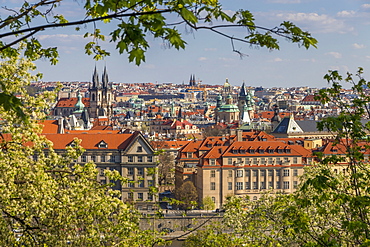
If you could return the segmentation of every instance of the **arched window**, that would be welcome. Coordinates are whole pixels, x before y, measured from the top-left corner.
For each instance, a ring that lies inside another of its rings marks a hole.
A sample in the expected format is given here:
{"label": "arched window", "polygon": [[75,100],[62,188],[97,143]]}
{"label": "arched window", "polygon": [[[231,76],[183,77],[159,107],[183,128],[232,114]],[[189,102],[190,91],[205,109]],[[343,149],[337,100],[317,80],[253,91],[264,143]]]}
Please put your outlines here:
{"label": "arched window", "polygon": [[91,99],[92,97],[92,101],[95,101],[95,94],[93,92]]}

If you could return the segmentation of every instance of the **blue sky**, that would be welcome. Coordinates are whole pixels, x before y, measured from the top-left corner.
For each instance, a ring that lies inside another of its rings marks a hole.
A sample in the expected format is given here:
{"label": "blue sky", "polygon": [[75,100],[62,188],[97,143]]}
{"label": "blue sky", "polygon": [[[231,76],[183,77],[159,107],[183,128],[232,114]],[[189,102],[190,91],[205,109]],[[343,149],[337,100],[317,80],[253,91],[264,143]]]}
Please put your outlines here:
{"label": "blue sky", "polygon": [[[240,9],[248,9],[254,13],[257,25],[268,27],[273,27],[285,20],[291,21],[303,29],[309,31],[319,42],[317,49],[312,48],[308,50],[280,39],[281,50],[277,51],[269,51],[263,48],[258,49],[250,48],[248,44],[236,43],[235,48],[248,55],[242,59],[236,54],[232,52],[231,41],[208,31],[187,32],[183,26],[179,28],[188,44],[185,50],[167,49],[161,40],[149,39],[151,47],[146,56],[146,62],[139,67],[129,63],[126,54],[119,55],[114,49],[114,44],[103,44],[113,54],[104,60],[96,62],[90,57],[84,54],[84,44],[90,40],[82,39],[84,32],[92,30],[92,26],[88,25],[78,32],[64,28],[49,30],[39,33],[38,37],[43,44],[58,46],[60,53],[60,61],[58,65],[51,67],[47,61],[37,62],[38,68],[44,75],[43,81],[90,81],[95,64],[101,75],[103,67],[107,66],[110,81],[119,82],[159,82],[188,83],[191,74],[195,74],[197,79],[206,84],[223,84],[227,77],[232,85],[240,86],[243,82],[251,86],[276,87],[293,87],[298,86],[323,87],[328,86],[323,77],[328,70],[338,70],[342,73],[349,71],[355,73],[358,67],[364,67],[365,75],[370,75],[370,1],[348,0],[221,0],[225,10],[232,11]],[[66,0],[61,3],[60,11],[71,20],[77,20],[81,11],[81,1]],[[12,3],[16,4],[19,0],[0,0],[1,6]],[[98,24],[99,29],[109,30],[109,26]],[[236,36],[242,34],[242,30],[232,30]]]}

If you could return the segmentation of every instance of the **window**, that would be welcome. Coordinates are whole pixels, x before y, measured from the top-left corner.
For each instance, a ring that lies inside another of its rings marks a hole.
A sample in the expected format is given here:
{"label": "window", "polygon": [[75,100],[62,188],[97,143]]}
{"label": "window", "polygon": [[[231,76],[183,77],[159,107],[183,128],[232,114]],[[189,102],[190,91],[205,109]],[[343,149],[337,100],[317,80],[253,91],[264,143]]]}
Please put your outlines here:
{"label": "window", "polygon": [[276,170],[276,176],[279,177],[280,177],[280,170]]}
{"label": "window", "polygon": [[232,190],[232,182],[228,182],[228,190]]}
{"label": "window", "polygon": [[277,164],[281,164],[281,160],[278,156],[278,158],[276,158],[276,162]]}
{"label": "window", "polygon": [[214,159],[210,159],[210,165],[215,166],[216,164],[216,160]]}
{"label": "window", "polygon": [[153,157],[151,156],[147,156],[147,162],[153,162]]}
{"label": "window", "polygon": [[129,180],[127,184],[127,187],[132,188],[134,187],[134,181],[133,180]]}
{"label": "window", "polygon": [[268,170],[268,176],[273,176],[273,170]]}
{"label": "window", "polygon": [[133,200],[134,197],[133,192],[129,192],[128,195],[128,199]]}
{"label": "window", "polygon": [[261,158],[261,164],[266,164],[266,159],[265,158]]}
{"label": "window", "polygon": [[138,156],[138,162],[143,162],[143,157],[142,156]]}
{"label": "window", "polygon": [[[153,201],[153,195],[149,193],[148,194],[147,196],[149,201]],[[149,211],[149,207],[148,205],[148,209]]]}
{"label": "window", "polygon": [[266,170],[260,170],[260,175],[261,177],[265,177],[266,175]]}
{"label": "window", "polygon": [[296,189],[298,185],[298,181],[293,181],[293,188]]}
{"label": "window", "polygon": [[211,198],[214,204],[216,201],[215,197],[211,197]]}
{"label": "window", "polygon": [[154,184],[153,180],[147,180],[148,183],[148,187],[150,187],[154,186]]}
{"label": "window", "polygon": [[187,154],[187,158],[192,158],[193,157],[193,153],[188,152]]}
{"label": "window", "polygon": [[96,162],[96,156],[91,156],[91,161]]}
{"label": "window", "polygon": [[289,181],[284,181],[283,184],[283,188],[285,189],[289,189]]}
{"label": "window", "polygon": [[144,168],[137,168],[137,172],[138,176],[143,176],[144,174]]}
{"label": "window", "polygon": [[269,157],[268,160],[268,164],[273,164],[273,158]]}
{"label": "window", "polygon": [[142,152],[143,150],[141,146],[138,146],[137,148],[137,152]]}
{"label": "window", "polygon": [[262,180],[260,189],[266,189],[266,183],[263,181]]}
{"label": "window", "polygon": [[298,158],[297,157],[293,157],[293,163],[296,164],[298,163]]}
{"label": "window", "polygon": [[232,158],[228,158],[228,164],[231,165],[232,165]]}
{"label": "window", "polygon": [[138,187],[143,188],[144,186],[144,181],[142,180],[141,179],[138,183]]}
{"label": "window", "polygon": [[143,199],[143,193],[138,193],[138,198],[137,199],[138,201],[142,201]]}
{"label": "window", "polygon": [[245,170],[245,177],[249,177],[250,175],[250,170]]}
{"label": "window", "polygon": [[103,154],[103,156],[101,156],[101,162],[106,162],[106,158]]}
{"label": "window", "polygon": [[110,161],[113,162],[115,162],[115,156],[113,155],[110,156]]}
{"label": "window", "polygon": [[258,189],[258,183],[257,182],[253,182],[253,189]]}
{"label": "window", "polygon": [[127,169],[127,174],[129,175],[133,175],[134,173],[134,168],[130,167],[128,168]]}
{"label": "window", "polygon": [[280,189],[280,181],[277,181],[276,184],[276,189]]}
{"label": "window", "polygon": [[290,162],[289,158],[285,157],[284,160],[285,163],[289,163]]}
{"label": "window", "polygon": [[216,175],[216,171],[215,170],[211,170],[210,173],[210,177],[215,177]]}
{"label": "window", "polygon": [[253,170],[253,177],[257,177],[258,175],[258,170]]}
{"label": "window", "polygon": [[107,148],[107,144],[105,142],[101,142],[98,144],[98,148]]}
{"label": "window", "polygon": [[82,156],[81,157],[81,162],[86,162],[86,156],[84,155]]}
{"label": "window", "polygon": [[243,190],[243,182],[236,182],[236,190]]}
{"label": "window", "polygon": [[248,190],[250,189],[250,182],[245,182],[245,189]]}
{"label": "window", "polygon": [[228,177],[232,177],[233,176],[232,171],[233,170],[228,170]]}
{"label": "window", "polygon": [[273,189],[273,183],[274,182],[270,181],[268,183],[268,189]]}
{"label": "window", "polygon": [[210,190],[215,190],[216,189],[215,182],[211,182],[210,185]]}
{"label": "window", "polygon": [[133,156],[128,156],[128,162],[133,162]]}
{"label": "window", "polygon": [[243,177],[243,170],[237,170],[236,173],[236,177]]}
{"label": "window", "polygon": [[257,196],[254,196],[253,199],[255,202],[257,200]]}
{"label": "window", "polygon": [[293,176],[298,176],[298,171],[299,170],[295,169],[293,171]]}
{"label": "window", "polygon": [[283,176],[286,177],[290,175],[290,170],[288,169],[284,169],[283,172]]}
{"label": "window", "polygon": [[250,158],[245,158],[245,162],[246,164],[250,164]]}
{"label": "window", "polygon": [[253,158],[253,164],[258,164],[258,162],[257,158]]}

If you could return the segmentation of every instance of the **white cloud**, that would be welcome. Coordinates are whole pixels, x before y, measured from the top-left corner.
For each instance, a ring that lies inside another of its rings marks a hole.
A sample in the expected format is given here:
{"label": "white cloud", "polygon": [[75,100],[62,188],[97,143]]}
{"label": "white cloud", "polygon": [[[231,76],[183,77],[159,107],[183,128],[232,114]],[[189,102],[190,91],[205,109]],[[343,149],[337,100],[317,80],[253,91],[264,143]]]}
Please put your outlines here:
{"label": "white cloud", "polygon": [[334,58],[338,59],[342,57],[342,54],[338,52],[327,52],[329,53],[325,53],[325,55],[333,56]]}
{"label": "white cloud", "polygon": [[39,40],[57,40],[62,42],[66,42],[80,40],[84,40],[83,35],[77,35],[61,34],[58,34],[54,35],[39,35],[37,36]]}
{"label": "white cloud", "polygon": [[365,4],[361,5],[361,8],[364,9],[370,9],[370,4]]}
{"label": "white cloud", "polygon": [[205,57],[200,57],[199,56],[198,61],[204,61],[209,60]]}
{"label": "white cloud", "polygon": [[311,33],[317,32],[318,33],[346,33],[350,32],[355,29],[346,25],[343,20],[336,19],[327,15],[323,14],[322,15],[315,13],[280,13],[275,16],[281,20],[293,21],[292,22],[304,29],[310,30]]}
{"label": "white cloud", "polygon": [[355,11],[351,11],[343,10],[345,11],[338,12],[337,15],[339,17],[354,17],[356,13]]}
{"label": "white cloud", "polygon": [[276,58],[272,60],[274,61],[272,62],[282,62],[284,60],[280,58]]}
{"label": "white cloud", "polygon": [[356,43],[352,44],[352,47],[356,49],[362,49],[366,47],[364,44],[359,44]]}

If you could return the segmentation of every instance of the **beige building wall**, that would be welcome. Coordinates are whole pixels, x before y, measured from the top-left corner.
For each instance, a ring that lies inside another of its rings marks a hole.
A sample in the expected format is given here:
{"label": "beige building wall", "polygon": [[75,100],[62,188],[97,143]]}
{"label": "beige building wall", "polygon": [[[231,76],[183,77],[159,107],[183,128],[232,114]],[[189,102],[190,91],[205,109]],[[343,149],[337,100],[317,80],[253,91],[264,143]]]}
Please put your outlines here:
{"label": "beige building wall", "polygon": [[[260,197],[261,193],[268,191],[290,193],[294,192],[299,180],[299,176],[303,174],[303,165],[297,165],[302,163],[302,157],[272,157],[270,165],[266,157],[259,157],[255,160],[249,158],[249,162],[241,165],[225,165],[221,167],[217,167],[213,168],[209,166],[198,167],[197,174],[197,187],[200,199],[209,195],[214,201],[218,209],[225,203],[227,196],[231,195],[248,196],[252,200],[256,200]],[[236,162],[239,158],[233,158],[230,163]],[[264,158],[267,164],[261,164]],[[281,160],[285,161],[280,164]],[[293,160],[295,165],[292,166]]]}

